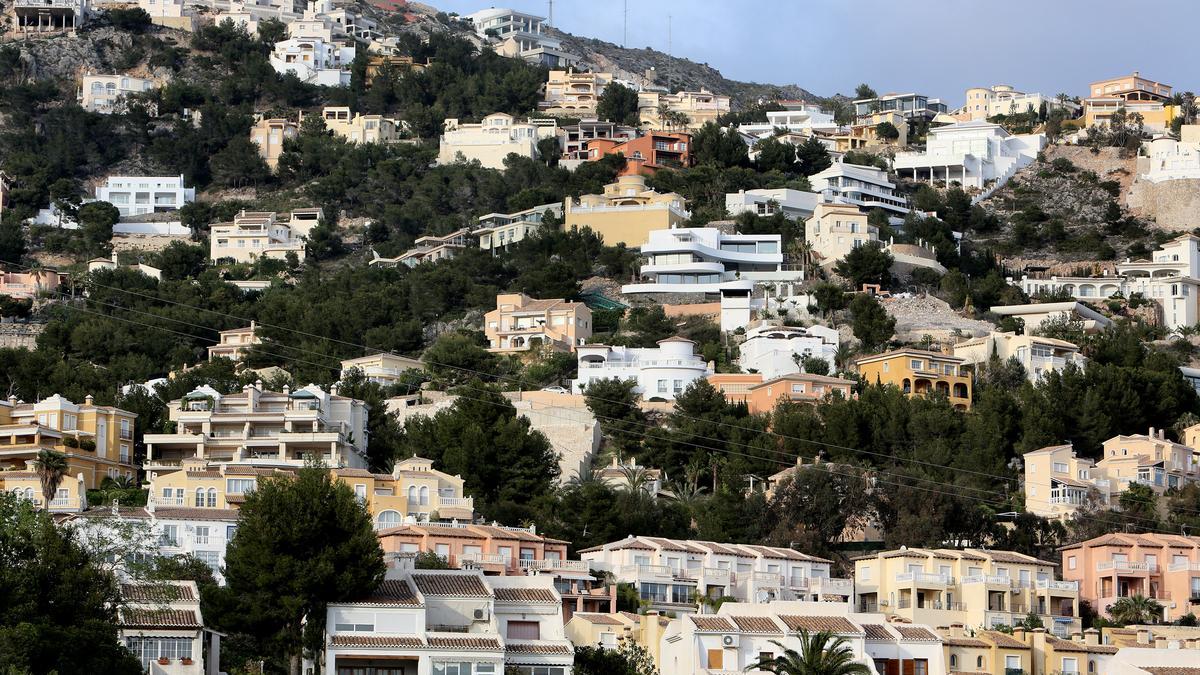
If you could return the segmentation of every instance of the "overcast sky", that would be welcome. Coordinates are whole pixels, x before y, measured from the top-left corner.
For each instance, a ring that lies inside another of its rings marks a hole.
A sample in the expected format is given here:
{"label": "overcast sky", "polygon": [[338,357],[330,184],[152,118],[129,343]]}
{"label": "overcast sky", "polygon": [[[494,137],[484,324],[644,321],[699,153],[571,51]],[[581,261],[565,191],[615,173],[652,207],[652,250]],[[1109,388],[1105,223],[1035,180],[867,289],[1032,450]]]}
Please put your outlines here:
{"label": "overcast sky", "polygon": [[[667,16],[671,16],[671,54],[714,66],[730,79],[798,85],[818,95],[851,94],[858,83],[867,82],[878,91],[915,91],[944,99],[952,108],[962,103],[966,87],[1004,83],[1032,93],[1086,95],[1088,82],[1135,71],[1184,91],[1200,89],[1200,73],[1194,53],[1200,6],[1199,0],[1164,0],[1136,3],[1125,0],[923,0],[917,3],[877,0],[629,0],[627,46],[668,51]],[[622,0],[555,0],[553,24],[569,33],[622,44]],[[465,14],[492,6],[485,0],[425,0],[440,9]],[[547,0],[510,0],[501,6],[546,16]]]}

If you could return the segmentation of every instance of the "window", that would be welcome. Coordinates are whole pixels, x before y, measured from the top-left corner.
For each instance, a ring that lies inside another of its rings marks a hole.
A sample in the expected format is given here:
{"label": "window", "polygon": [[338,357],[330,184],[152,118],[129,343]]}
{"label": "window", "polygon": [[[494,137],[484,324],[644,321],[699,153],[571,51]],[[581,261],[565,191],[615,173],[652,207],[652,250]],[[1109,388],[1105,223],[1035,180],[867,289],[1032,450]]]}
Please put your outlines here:
{"label": "window", "polygon": [[256,479],[227,479],[227,494],[244,494],[253,491],[256,485]]}
{"label": "window", "polygon": [[237,527],[236,525],[227,525],[226,528],[226,539],[227,543],[233,540],[236,533]]}
{"label": "window", "polygon": [[398,526],[400,522],[400,516],[398,512],[393,510],[388,510],[380,513],[377,518],[377,527],[381,529]]}
{"label": "window", "polygon": [[209,544],[209,527],[205,526],[197,526],[195,529],[195,544]]}
{"label": "window", "polygon": [[367,495],[366,484],[355,484],[354,489],[355,497],[360,504],[366,502]]}
{"label": "window", "polygon": [[951,653],[949,660],[949,664],[952,669],[957,667],[958,663],[957,655]]}
{"label": "window", "polygon": [[913,664],[913,675],[929,675],[928,662],[926,659],[914,659]]}
{"label": "window", "polygon": [[1067,563],[1068,569],[1073,570],[1077,568],[1077,561],[1076,556],[1072,555],[1073,556],[1068,556]]}
{"label": "window", "polygon": [[195,551],[194,553],[195,557],[205,564],[215,573],[219,573],[219,553],[216,551]]}
{"label": "window", "polygon": [[1068,473],[1069,471],[1067,463],[1055,462],[1052,468],[1055,473]]}
{"label": "window", "polygon": [[128,637],[125,644],[129,649],[142,663],[144,667],[149,668],[149,664],[163,658],[174,660],[192,657],[192,638],[144,637]]}
{"label": "window", "polygon": [[506,638],[514,640],[540,640],[540,623],[537,621],[510,621],[507,622]]}
{"label": "window", "polygon": [[922,361],[918,359],[911,359],[910,362],[910,368],[915,371],[922,369]]}
{"label": "window", "polygon": [[429,505],[429,491],[427,486],[421,486],[419,489],[419,505]]}
{"label": "window", "polygon": [[663,394],[667,393],[668,389],[668,380],[657,380],[657,392]]}
{"label": "window", "polygon": [[335,629],[339,632],[374,632],[374,623],[335,623]]}
{"label": "window", "polygon": [[178,546],[177,525],[162,525],[160,531],[159,542],[160,546],[168,546],[173,547]]}
{"label": "window", "polygon": [[195,490],[195,494],[194,507],[203,507],[205,500],[205,490],[202,488],[198,488]]}
{"label": "window", "polygon": [[[1007,655],[1005,661],[1005,666],[1006,670],[1018,670],[1022,669],[1020,657],[1016,655]],[[982,666],[982,657],[979,657],[979,666]]]}
{"label": "window", "polygon": [[1078,673],[1078,660],[1073,657],[1062,657],[1062,665],[1061,672],[1065,675]]}
{"label": "window", "polygon": [[215,508],[217,504],[217,492],[215,488],[211,487],[207,490],[207,495],[206,506],[209,508]]}

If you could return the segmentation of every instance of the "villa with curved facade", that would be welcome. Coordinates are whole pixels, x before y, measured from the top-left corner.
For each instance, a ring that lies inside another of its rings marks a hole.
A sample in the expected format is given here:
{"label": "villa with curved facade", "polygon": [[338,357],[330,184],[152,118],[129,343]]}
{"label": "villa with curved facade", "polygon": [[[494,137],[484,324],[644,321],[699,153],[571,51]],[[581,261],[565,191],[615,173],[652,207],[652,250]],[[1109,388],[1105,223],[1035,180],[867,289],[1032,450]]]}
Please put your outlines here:
{"label": "villa with curved facade", "polygon": [[713,374],[713,369],[701,356],[694,352],[696,342],[680,337],[673,337],[658,341],[656,348],[634,348],[593,344],[580,346],[576,350],[578,357],[578,378],[572,381],[573,393],[583,393],[592,381],[614,378],[637,381],[635,391],[646,401],[673,401],[693,381]]}
{"label": "villa with curved facade", "polygon": [[748,282],[794,282],[803,280],[804,276],[799,266],[785,265],[780,234],[726,234],[716,227],[682,228],[652,231],[640,250],[646,261],[640,268],[640,282],[623,286],[622,294],[655,293],[699,293],[714,294],[729,288],[741,288]]}

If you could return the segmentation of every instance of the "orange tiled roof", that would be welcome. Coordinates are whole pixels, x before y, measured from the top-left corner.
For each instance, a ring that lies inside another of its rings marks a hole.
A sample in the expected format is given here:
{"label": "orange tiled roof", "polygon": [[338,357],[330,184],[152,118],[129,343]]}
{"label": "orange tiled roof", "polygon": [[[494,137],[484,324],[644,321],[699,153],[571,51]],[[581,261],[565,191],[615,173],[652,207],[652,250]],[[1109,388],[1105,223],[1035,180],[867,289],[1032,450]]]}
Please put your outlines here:
{"label": "orange tiled roof", "polygon": [[371,595],[361,602],[376,604],[402,605],[411,606],[418,606],[422,604],[405,580],[384,580],[380,585]]}
{"label": "orange tiled roof", "polygon": [[697,629],[705,631],[723,631],[730,632],[734,630],[733,624],[727,619],[723,617],[710,616],[688,615],[690,619]]}
{"label": "orange tiled roof", "polygon": [[403,648],[419,648],[425,645],[419,637],[397,636],[371,636],[341,634],[330,637],[331,646],[350,647],[380,647]]}
{"label": "orange tiled roof", "polygon": [[935,641],[940,639],[939,637],[924,627],[914,626],[903,626],[897,625],[893,626],[900,634],[903,639],[908,640],[928,640]]}
{"label": "orange tiled roof", "polygon": [[493,595],[483,582],[480,576],[467,574],[413,574],[412,579],[422,594],[429,595],[461,597],[489,597]]}
{"label": "orange tiled roof", "polygon": [[997,631],[981,631],[977,634],[983,637],[990,641],[998,647],[1008,649],[1031,649],[1028,645],[1021,641],[1007,634]]}
{"label": "orange tiled roof", "polygon": [[492,590],[497,602],[505,602],[546,603],[557,604],[559,601],[549,589],[541,588],[497,587]]}
{"label": "orange tiled roof", "polygon": [[196,600],[190,586],[165,583],[158,584],[152,583],[142,584],[121,584],[121,595],[124,600],[130,602],[144,602],[165,603],[180,600]]}
{"label": "orange tiled roof", "polygon": [[178,610],[168,609],[164,610],[150,609],[126,609],[121,612],[120,624],[125,627],[160,628],[183,628],[198,629],[203,627],[194,610]]}
{"label": "orange tiled roof", "polygon": [[730,618],[742,632],[752,633],[775,634],[781,634],[782,631],[773,619],[767,616],[731,616]]}
{"label": "orange tiled roof", "polygon": [[816,616],[780,615],[779,617],[787,627],[789,631],[798,631],[802,629],[811,632],[820,632],[824,631],[845,634],[864,634],[861,630],[844,617],[832,616]]}
{"label": "orange tiled roof", "polygon": [[499,650],[502,648],[499,642],[493,638],[465,637],[438,637],[430,636],[428,639],[428,645],[432,647],[459,649],[486,650]]}
{"label": "orange tiled roof", "polygon": [[896,639],[882,624],[867,624],[862,624],[866,640],[887,641],[893,641]]}
{"label": "orange tiled roof", "polygon": [[510,643],[505,644],[505,650],[510,653],[539,654],[572,654],[573,650],[565,645],[557,644],[535,643]]}

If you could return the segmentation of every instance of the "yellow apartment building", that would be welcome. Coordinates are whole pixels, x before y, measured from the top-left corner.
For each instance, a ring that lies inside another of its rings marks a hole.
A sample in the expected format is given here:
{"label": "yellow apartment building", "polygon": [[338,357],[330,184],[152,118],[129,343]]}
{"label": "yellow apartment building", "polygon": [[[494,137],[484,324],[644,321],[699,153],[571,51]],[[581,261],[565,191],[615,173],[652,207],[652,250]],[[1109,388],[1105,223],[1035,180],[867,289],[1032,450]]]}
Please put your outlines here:
{"label": "yellow apartment building", "polygon": [[945,662],[951,673],[972,673],[992,675],[1009,675],[1014,672],[1032,673],[1032,651],[1029,645],[1003,632],[983,630],[973,631],[958,623],[938,629],[945,654]]}
{"label": "yellow apartment building", "polygon": [[[473,498],[463,495],[464,479],[432,468],[432,460],[412,456],[396,464],[391,473],[373,473],[363,468],[330,468],[331,475],[349,486],[371,514],[378,528],[396,527],[406,521],[447,520],[473,521]],[[149,499],[155,506],[185,508],[238,509],[262,478],[295,475],[296,467],[260,467],[212,462],[195,458],[183,461],[179,469],[154,471],[149,474]]]}
{"label": "yellow apartment building", "polygon": [[855,559],[855,601],[859,612],[879,612],[915,623],[942,626],[958,623],[966,627],[990,629],[997,626],[1012,626],[1034,613],[1054,634],[1066,637],[1080,629],[1078,583],[1054,580],[1056,564],[1014,552],[976,549],[941,549],[901,548]]}
{"label": "yellow apartment building", "polygon": [[682,113],[688,121],[681,127],[676,127],[666,130],[693,130],[698,129],[708,122],[715,122],[722,115],[731,111],[730,98],[701,89],[700,91],[681,91],[674,93],[643,91],[638,93],[638,103],[640,122],[643,126],[657,130],[664,130],[667,126],[659,111],[664,107],[670,111]]}
{"label": "yellow apartment building", "polygon": [[606,185],[603,194],[583,195],[576,199],[568,197],[564,202],[564,227],[582,229],[586,227],[602,237],[606,245],[614,246],[622,242],[629,247],[639,247],[649,240],[649,232],[674,228],[680,226],[691,217],[686,209],[684,197],[676,193],[659,193],[647,187],[645,176],[636,174],[618,176],[617,182]]}
{"label": "yellow apartment building", "polygon": [[563,115],[583,119],[595,117],[598,100],[604,90],[613,80],[612,73],[580,72],[569,70],[549,70],[543,101],[539,103],[539,110],[550,115]]}
{"label": "yellow apartment building", "polygon": [[[41,508],[45,507],[40,478],[34,460],[28,460],[25,469],[0,470],[0,493],[10,493],[19,498],[32,503],[36,507]],[[82,476],[69,474],[64,477],[49,505],[49,511],[57,513],[78,513],[87,508],[86,489]]]}
{"label": "yellow apartment building", "polygon": [[497,296],[497,308],[485,314],[484,331],[489,343],[489,351],[496,353],[514,353],[546,348],[556,351],[573,351],[576,346],[583,345],[592,334],[592,313],[584,303],[566,301],[562,299],[535,299],[518,292],[517,294],[501,294]]}
{"label": "yellow apartment building", "polygon": [[660,663],[662,637],[673,619],[652,610],[644,614],[637,614],[630,612],[575,612],[564,626],[566,637],[575,647],[587,646],[592,647],[599,646],[609,649],[619,649],[623,643],[629,641],[646,649],[656,664]]}
{"label": "yellow apartment building", "polygon": [[294,138],[299,135],[299,125],[285,118],[271,118],[258,120],[251,130],[251,139],[258,147],[260,155],[272,170],[277,168],[280,155],[283,153],[283,144],[286,139]]}
{"label": "yellow apartment building", "polygon": [[858,359],[856,364],[863,381],[870,384],[894,385],[910,396],[921,396],[933,392],[944,394],[955,408],[965,410],[971,408],[972,400],[973,376],[965,360],[959,357],[917,349],[905,348]]}
{"label": "yellow apartment building", "polygon": [[[68,466],[67,474],[81,480],[84,490],[98,488],[105,477],[135,477],[136,471],[133,461],[134,427],[137,414],[114,407],[94,404],[92,395],[87,396],[81,405],[56,394],[35,403],[24,403],[13,397],[0,402],[0,470],[28,471],[41,450],[51,450],[66,455]],[[40,487],[34,494],[40,495]]]}
{"label": "yellow apartment building", "polygon": [[385,117],[381,115],[363,115],[359,113],[351,113],[350,107],[330,106],[322,109],[322,116],[327,128],[335,134],[353,143],[390,143],[403,139],[407,132],[407,124],[401,120]]}
{"label": "yellow apartment building", "polygon": [[1113,113],[1122,108],[1128,112],[1142,115],[1145,126],[1150,129],[1163,130],[1168,127],[1176,112],[1175,106],[1171,105],[1172,86],[1141,77],[1137,70],[1131,74],[1089,83],[1089,96],[1085,99],[1084,120],[1086,126],[1105,125]]}

